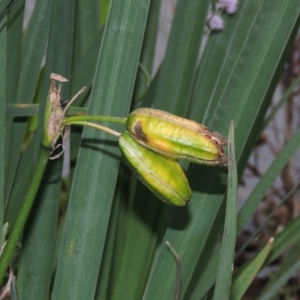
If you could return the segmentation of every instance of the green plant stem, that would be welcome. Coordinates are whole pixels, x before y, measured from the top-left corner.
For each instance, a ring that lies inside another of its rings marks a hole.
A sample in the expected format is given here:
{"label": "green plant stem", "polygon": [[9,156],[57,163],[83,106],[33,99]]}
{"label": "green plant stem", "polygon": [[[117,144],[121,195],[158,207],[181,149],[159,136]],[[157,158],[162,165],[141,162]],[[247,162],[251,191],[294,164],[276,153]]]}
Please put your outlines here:
{"label": "green plant stem", "polygon": [[83,125],[88,126],[104,131],[117,137],[120,137],[121,134],[120,133],[109,128],[101,125],[90,122],[84,121],[74,121],[72,122],[65,122],[62,124],[67,125]]}
{"label": "green plant stem", "polygon": [[[94,121],[111,122],[120,124],[125,125],[126,123],[127,118],[114,117],[110,116],[106,116],[90,115],[84,115],[82,116],[73,116],[65,118],[62,123],[62,126],[73,123],[79,121]],[[88,124],[84,124],[82,125],[86,125]]]}
{"label": "green plant stem", "polygon": [[139,67],[145,77],[146,85],[142,91],[140,93],[137,98],[136,102],[138,102],[142,100],[146,94],[148,90],[152,80],[151,76],[148,71],[146,67],[142,64],[140,62]]}
{"label": "green plant stem", "polygon": [[176,261],[177,272],[176,279],[176,287],[174,296],[173,300],[180,300],[181,286],[181,263],[179,255],[178,255],[169,242],[170,241],[166,241],[167,248],[170,250]]}
{"label": "green plant stem", "polygon": [[23,202],[16,221],[13,225],[11,232],[9,236],[1,257],[0,262],[0,283],[2,283],[3,278],[12,256],[28,216],[35,198],[37,192],[45,170],[47,165],[48,159],[51,149],[45,147],[41,145],[36,165],[35,166],[31,184],[28,189]]}

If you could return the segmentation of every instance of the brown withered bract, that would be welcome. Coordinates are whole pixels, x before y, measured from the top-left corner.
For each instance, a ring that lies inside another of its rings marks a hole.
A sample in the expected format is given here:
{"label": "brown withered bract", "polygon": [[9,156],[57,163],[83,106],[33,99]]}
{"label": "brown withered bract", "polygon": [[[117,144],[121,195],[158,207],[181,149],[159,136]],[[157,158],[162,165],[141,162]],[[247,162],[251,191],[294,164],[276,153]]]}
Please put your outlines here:
{"label": "brown withered bract", "polygon": [[[60,157],[64,153],[65,147],[65,143],[70,133],[70,127],[71,126],[67,125],[62,128],[61,126],[67,110],[72,103],[87,87],[84,87],[72,98],[64,109],[62,108],[61,103],[61,95],[60,95],[62,84],[60,84],[69,81],[64,77],[58,74],[52,73],[50,75],[51,82],[49,94],[50,110],[48,114],[47,131],[48,139],[52,141],[51,144],[52,150],[51,154],[56,148],[62,147],[62,151],[56,155],[48,157],[51,159],[55,159]],[[62,143],[55,146],[56,142],[60,135],[62,138]],[[61,82],[58,86],[58,89],[56,86],[56,81]]]}

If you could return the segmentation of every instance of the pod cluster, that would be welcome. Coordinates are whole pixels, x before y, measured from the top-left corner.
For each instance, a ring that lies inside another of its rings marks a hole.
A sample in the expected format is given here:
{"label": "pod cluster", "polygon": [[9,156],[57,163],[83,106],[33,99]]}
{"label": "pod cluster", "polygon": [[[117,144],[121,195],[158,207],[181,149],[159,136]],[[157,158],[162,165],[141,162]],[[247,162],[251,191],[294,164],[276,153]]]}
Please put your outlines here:
{"label": "pod cluster", "polygon": [[227,158],[224,154],[222,146],[227,144],[226,138],[219,133],[212,131],[205,126],[190,120],[173,115],[164,111],[147,108],[141,108],[133,111],[129,116],[126,123],[126,129],[119,139],[119,146],[129,166],[139,179],[159,198],[166,203],[180,206],[184,206],[191,196],[191,190],[187,179],[177,160],[182,159],[188,160],[195,163],[214,166],[227,166]]}

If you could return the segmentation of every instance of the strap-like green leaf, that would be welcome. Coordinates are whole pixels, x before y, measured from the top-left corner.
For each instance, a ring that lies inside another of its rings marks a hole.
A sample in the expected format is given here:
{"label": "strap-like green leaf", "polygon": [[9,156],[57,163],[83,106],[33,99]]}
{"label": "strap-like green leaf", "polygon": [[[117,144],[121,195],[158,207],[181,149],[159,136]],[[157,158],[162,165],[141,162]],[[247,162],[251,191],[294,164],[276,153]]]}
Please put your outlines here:
{"label": "strap-like green leaf", "polygon": [[[53,291],[53,299],[93,299],[95,292],[109,220],[118,171],[120,153],[117,147],[116,139],[93,129],[85,128],[83,132],[83,143],[78,155],[77,167],[75,173],[58,262]],[[148,0],[139,0],[121,1],[114,0],[111,4],[110,13],[105,29],[99,54],[89,106],[88,113],[123,117],[127,115],[129,111],[138,64],[149,4]]]}
{"label": "strap-like green leaf", "polygon": [[219,264],[216,277],[216,283],[214,293],[214,300],[229,299],[230,297],[231,282],[232,280],[233,264],[235,248],[236,235],[237,219],[237,170],[235,154],[234,137],[234,127],[232,121],[230,128],[228,142],[228,175],[227,198],[225,220],[223,235],[221,246]]}
{"label": "strap-like green leaf", "polygon": [[267,244],[253,258],[245,263],[234,275],[233,279],[233,283],[231,289],[231,294],[230,299],[237,300],[241,299],[243,295],[250,285],[257,274],[260,270],[266,259],[271,249],[274,240],[272,237]]}

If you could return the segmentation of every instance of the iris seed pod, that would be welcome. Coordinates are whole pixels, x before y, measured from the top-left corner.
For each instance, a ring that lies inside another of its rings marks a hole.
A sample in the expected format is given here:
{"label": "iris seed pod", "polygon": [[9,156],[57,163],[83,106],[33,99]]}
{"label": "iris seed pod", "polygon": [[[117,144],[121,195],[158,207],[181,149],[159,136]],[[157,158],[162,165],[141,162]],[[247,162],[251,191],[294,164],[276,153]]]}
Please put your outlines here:
{"label": "iris seed pod", "polygon": [[184,206],[191,196],[191,190],[187,179],[183,171],[177,161],[171,158],[163,156],[144,147],[135,141],[127,130],[125,130],[119,139],[119,146],[130,168],[135,174],[158,198],[167,203],[179,206]]}
{"label": "iris seed pod", "polygon": [[148,108],[141,108],[133,111],[129,116],[126,123],[126,128],[137,142],[150,149],[163,155],[168,156],[174,159],[185,159],[199,164],[210,165],[214,165],[227,166],[227,158],[224,154],[222,146],[227,144],[226,138],[219,133],[212,131],[205,126],[193,121],[159,110]]}

